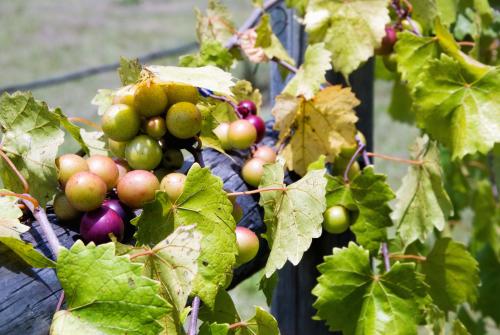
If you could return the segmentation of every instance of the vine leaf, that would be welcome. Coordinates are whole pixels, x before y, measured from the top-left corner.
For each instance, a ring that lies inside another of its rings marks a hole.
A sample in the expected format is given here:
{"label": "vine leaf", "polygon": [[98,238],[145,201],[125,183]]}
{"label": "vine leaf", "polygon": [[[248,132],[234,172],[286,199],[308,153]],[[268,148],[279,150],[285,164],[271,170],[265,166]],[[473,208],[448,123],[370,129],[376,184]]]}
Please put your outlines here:
{"label": "vine leaf", "polygon": [[113,104],[113,100],[115,91],[110,89],[99,89],[96,94],[93,98],[91,102],[91,104],[97,106],[98,108],[97,114],[101,116],[102,116],[109,107]]}
{"label": "vine leaf", "polygon": [[422,137],[417,139],[411,150],[411,158],[424,163],[417,165],[411,165],[408,169],[408,173],[403,179],[402,184],[396,194],[396,205],[392,217],[395,221],[397,228],[397,232],[406,246],[417,240],[424,242],[428,235],[435,228],[442,231],[446,224],[448,218],[452,213],[452,204],[444,188],[444,184],[442,178],[442,172],[439,160],[439,150],[436,142],[431,141],[426,137]]}
{"label": "vine leaf", "polygon": [[229,70],[234,62],[234,58],[231,52],[222,44],[219,41],[213,40],[202,41],[198,53],[192,54],[184,55],[179,58],[179,65],[185,67],[198,67],[208,65],[215,66],[221,68],[225,70]]}
{"label": "vine leaf", "polygon": [[196,30],[198,41],[202,44],[203,42],[208,40],[217,41],[222,44],[225,44],[233,35],[237,30],[233,22],[232,22],[230,13],[226,7],[218,0],[209,0],[205,16],[197,7],[195,10],[197,19]]}
{"label": "vine leaf", "polygon": [[421,310],[429,301],[422,275],[416,272],[414,263],[395,263],[390,270],[382,275],[372,273],[369,255],[368,251],[350,241],[348,248],[333,248],[333,255],[326,256],[324,263],[320,264],[318,268],[321,274],[315,287],[312,292],[317,298],[314,306],[317,310],[316,318],[325,320],[331,331],[340,330],[346,335],[361,334],[390,334],[396,330],[401,334],[416,334]]}
{"label": "vine leaf", "polygon": [[255,315],[250,319],[244,322],[247,325],[241,328],[241,335],[279,335],[280,333],[276,319],[268,312],[257,306],[255,308]]}
{"label": "vine leaf", "polygon": [[398,66],[398,70],[401,74],[402,80],[406,81],[411,90],[418,83],[418,77],[430,59],[437,58],[441,52],[438,40],[432,37],[421,37],[409,32],[402,32],[397,35],[398,39],[394,47]]}
{"label": "vine leaf", "polygon": [[474,218],[472,223],[474,236],[474,249],[478,250],[488,243],[500,260],[500,208],[496,203],[491,184],[489,180],[484,179],[477,182],[476,190],[475,190],[472,201],[472,208],[474,211]]}
{"label": "vine leaf", "polygon": [[88,131],[80,127],[80,134],[83,140],[86,144],[89,151],[89,155],[98,155],[109,156],[110,154],[107,148],[106,138],[103,132],[99,131]]}
{"label": "vine leaf", "polygon": [[287,260],[296,266],[300,261],[303,254],[310,246],[313,238],[320,237],[322,230],[321,224],[323,220],[322,214],[325,210],[325,190],[326,184],[325,169],[311,171],[298,181],[288,186],[284,186],[284,167],[279,163],[264,165],[264,173],[260,186],[262,188],[268,187],[287,188],[282,191],[271,191],[262,193],[259,203],[264,209],[264,222],[267,228],[265,236],[271,248],[270,254],[265,267],[265,277],[271,277],[276,270],[281,269]]}
{"label": "vine leaf", "polygon": [[[256,105],[258,112],[262,104],[262,95],[259,89],[253,87],[251,82],[246,80],[238,80],[235,85],[231,89],[234,96],[234,99],[238,102],[245,100],[251,100]],[[236,116],[235,115],[234,110],[232,110],[232,115]]]}
{"label": "vine leaf", "polygon": [[426,130],[433,138],[438,140],[451,149],[453,159],[461,158],[468,154],[479,152],[486,153],[492,148],[495,142],[500,142],[500,96],[496,93],[500,92],[500,67],[490,67],[487,72],[479,76],[473,75],[467,71],[456,61],[446,55],[442,54],[440,59],[430,60],[427,68],[420,76],[414,92],[414,102],[418,126]]}
{"label": "vine leaf", "polygon": [[[197,262],[200,252],[201,234],[196,231],[194,226],[182,226],[177,229],[165,239],[152,248],[146,256],[137,257],[136,260],[144,263],[145,265],[143,272],[147,277],[160,281],[161,285],[161,294],[173,307],[172,312],[167,315],[164,320],[165,328],[176,334],[182,334],[181,326],[182,322],[182,313],[185,307],[189,295],[192,289],[192,283],[198,270]],[[139,250],[134,250],[135,254]]]}
{"label": "vine leaf", "polygon": [[90,154],[90,151],[86,143],[81,135],[81,128],[70,122],[66,115],[63,113],[61,109],[57,108],[54,111],[55,115],[57,116],[59,120],[61,125],[80,146],[83,151],[87,154]]}
{"label": "vine leaf", "polygon": [[198,335],[226,335],[228,334],[230,329],[230,325],[228,324],[221,324],[204,322],[201,326],[199,330]]}
{"label": "vine leaf", "polygon": [[309,0],[304,21],[310,42],[314,43],[324,41],[327,49],[332,52],[332,60],[334,69],[346,77],[374,54],[374,49],[380,46],[382,39],[385,35],[385,26],[390,20],[387,1],[381,0],[360,0],[356,1],[328,0]]}
{"label": "vine leaf", "polygon": [[[16,206],[18,198],[5,195],[0,198],[0,243],[11,249],[11,250],[28,264],[33,267],[40,268],[47,268],[54,267],[55,263],[34,249],[33,245],[22,240],[20,234],[28,231],[29,227],[21,223],[19,219],[23,214],[21,210]],[[9,190],[0,190],[4,192]]]}
{"label": "vine leaf", "polygon": [[437,240],[431,252],[427,255],[427,259],[422,265],[422,271],[426,276],[426,283],[430,285],[429,292],[435,304],[444,311],[448,311],[455,310],[457,305],[466,302],[475,303],[477,298],[477,287],[479,284],[479,269],[477,261],[473,258],[463,245],[448,238],[442,238]]}
{"label": "vine leaf", "polygon": [[199,313],[199,319],[211,323],[228,324],[232,324],[241,321],[241,319],[237,311],[233,301],[231,297],[226,290],[221,288],[217,293],[215,300],[214,305],[210,307],[206,305],[201,305]]}
{"label": "vine leaf", "polygon": [[[40,205],[44,206],[54,195],[58,186],[55,160],[59,146],[64,142],[64,132],[59,128],[60,124],[58,117],[50,111],[45,103],[35,100],[31,94],[18,92],[11,95],[5,93],[0,98],[0,124],[3,129],[2,148],[27,181],[30,186],[31,195],[39,201]],[[0,173],[5,187],[17,193],[23,193],[23,187],[15,174],[2,160],[0,164],[2,168]]]}
{"label": "vine leaf", "polygon": [[175,203],[170,202],[164,192],[157,192],[155,200],[145,205],[142,214],[134,220],[138,230],[136,234],[137,242],[141,245],[153,246],[163,240],[177,227],[195,225],[196,231],[202,235],[201,252],[198,261],[198,272],[193,284],[193,294],[199,295],[206,304],[213,307],[218,288],[229,283],[232,276],[232,269],[237,251],[234,229],[236,224],[231,214],[232,206],[223,188],[223,184],[220,178],[213,176],[208,168],[201,168],[198,164],[194,164],[188,172],[183,193]]}
{"label": "vine leaf", "polygon": [[486,246],[477,256],[481,270],[480,273],[481,286],[479,288],[479,297],[477,306],[484,316],[491,316],[498,325],[500,322],[500,301],[498,298],[498,293],[500,289],[500,262],[494,252],[490,247]]}
{"label": "vine leaf", "polygon": [[325,72],[331,69],[330,59],[331,53],[325,49],[325,43],[318,43],[308,46],[305,52],[305,59],[303,64],[302,64],[297,72],[284,89],[282,93],[298,96],[302,96],[307,100],[311,100],[321,88],[321,84],[325,82]]}
{"label": "vine leaf", "polygon": [[353,108],[360,104],[349,88],[342,88],[338,86],[331,86],[319,91],[312,100],[308,101],[301,97],[297,98],[287,94],[278,95],[272,113],[276,119],[275,128],[280,131],[279,140],[283,141],[288,139],[293,130],[293,135],[283,151],[288,169],[294,171],[300,175],[304,175],[309,164],[315,161],[322,155],[326,156],[327,161],[332,162],[343,146],[351,146],[355,144],[356,123],[358,119]]}
{"label": "vine leaf", "polygon": [[125,86],[130,84],[134,84],[139,81],[142,69],[142,65],[140,64],[138,59],[128,59],[124,57],[120,57],[120,65],[118,69],[118,72],[122,85]]}
{"label": "vine leaf", "polygon": [[167,314],[171,308],[167,302],[159,296],[160,287],[159,283],[141,275],[143,265],[136,263],[131,263],[128,256],[116,256],[114,244],[110,243],[96,246],[92,243],[85,246],[81,241],[77,241],[70,250],[62,248],[59,254],[56,270],[63,289],[66,295],[67,310],[58,311],[54,316],[51,328],[51,334],[57,335],[66,334],[76,335],[94,333],[103,334],[116,334],[120,333],[135,334],[158,334],[162,329],[159,320]]}
{"label": "vine leaf", "polygon": [[214,66],[209,65],[201,67],[195,67],[191,68],[168,66],[151,65],[144,69],[154,76],[154,79],[159,83],[165,85],[172,83],[180,83],[208,89],[221,94],[232,96],[231,87],[234,86],[233,79],[231,74]]}
{"label": "vine leaf", "polygon": [[379,249],[380,243],[387,239],[387,227],[391,226],[392,222],[390,216],[391,210],[388,204],[395,196],[392,190],[386,181],[386,176],[381,174],[376,174],[372,166],[368,166],[348,184],[345,184],[341,177],[329,177],[327,189],[327,208],[336,205],[341,205],[358,214],[350,229],[356,236],[356,240],[359,244],[373,252]]}
{"label": "vine leaf", "polygon": [[254,47],[257,48],[262,48],[267,58],[270,59],[276,58],[285,62],[291,65],[295,65],[295,61],[293,59],[288,53],[276,35],[273,33],[270,21],[270,14],[264,14],[261,19],[258,25],[255,29],[257,35]]}

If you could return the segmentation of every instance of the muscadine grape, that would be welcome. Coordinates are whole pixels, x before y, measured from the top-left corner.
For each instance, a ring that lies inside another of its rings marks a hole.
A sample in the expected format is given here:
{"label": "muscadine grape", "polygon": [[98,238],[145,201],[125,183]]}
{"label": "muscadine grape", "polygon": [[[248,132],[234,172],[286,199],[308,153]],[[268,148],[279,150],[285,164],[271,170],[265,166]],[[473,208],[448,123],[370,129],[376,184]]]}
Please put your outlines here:
{"label": "muscadine grape", "polygon": [[235,230],[237,246],[238,250],[238,256],[236,257],[236,261],[238,265],[246,263],[252,260],[257,255],[259,248],[259,240],[257,236],[254,232],[249,229],[245,227],[237,226]]}
{"label": "muscadine grape", "polygon": [[167,148],[163,155],[162,164],[164,168],[171,171],[179,169],[183,166],[184,161],[184,157],[181,151],[181,150],[174,148]]}
{"label": "muscadine grape", "polygon": [[202,123],[202,115],[195,105],[189,102],[179,102],[170,107],[166,116],[166,122],[169,133],[178,138],[183,139],[191,138],[200,132]]}
{"label": "muscadine grape", "polygon": [[64,186],[70,178],[70,177],[79,172],[85,171],[89,171],[88,165],[85,159],[77,155],[73,154],[64,154],[56,159],[55,163],[58,171],[58,179],[62,186]]}
{"label": "muscadine grape", "polygon": [[110,139],[117,141],[127,141],[131,139],[139,132],[140,124],[140,120],[139,116],[133,108],[125,104],[116,104],[110,106],[103,115],[101,121],[102,130]]}
{"label": "muscadine grape", "polygon": [[166,192],[172,202],[175,202],[181,195],[183,193],[186,176],[181,173],[170,173],[163,178],[160,185],[160,189],[165,192]]}
{"label": "muscadine grape", "polygon": [[165,168],[161,167],[162,168],[155,169],[153,172],[156,177],[161,181],[167,174],[171,173],[171,170],[169,170]]}
{"label": "muscadine grape", "polygon": [[141,116],[146,117],[150,117],[159,115],[163,113],[166,109],[168,101],[167,96],[162,86],[151,81],[147,80],[142,82],[137,85],[135,89],[134,100],[134,106],[137,111]]}
{"label": "muscadine grape", "polygon": [[78,172],[69,179],[65,187],[65,193],[71,205],[76,209],[80,211],[90,211],[99,208],[105,199],[107,188],[106,183],[98,176],[92,173],[83,171],[85,172]]}
{"label": "muscadine grape", "polygon": [[272,148],[268,146],[262,145],[257,148],[257,149],[253,154],[253,158],[258,158],[262,160],[267,163],[274,163],[276,160],[276,152]]}
{"label": "muscadine grape", "polygon": [[263,120],[258,116],[254,115],[250,115],[245,119],[248,121],[255,127],[257,135],[255,142],[257,143],[261,141],[263,138],[265,134],[265,124]]}
{"label": "muscadine grape", "polygon": [[108,190],[113,189],[116,185],[118,181],[119,176],[119,172],[115,162],[111,158],[101,155],[93,155],[87,159],[87,163],[89,167],[89,171],[100,177],[106,184]]}
{"label": "muscadine grape", "polygon": [[231,146],[237,149],[246,149],[250,147],[256,140],[257,136],[257,130],[249,121],[245,119],[241,119],[233,122],[230,125],[228,133],[228,139]]}
{"label": "muscadine grape", "polygon": [[223,122],[225,123],[220,123],[213,131],[219,140],[221,144],[222,149],[227,150],[231,149],[231,145],[229,141],[228,136],[230,125],[229,123]]}
{"label": "muscadine grape", "polygon": [[133,169],[144,170],[151,170],[158,166],[162,159],[163,154],[160,146],[157,141],[149,136],[145,135],[139,135],[129,142],[126,147],[125,152],[125,156],[128,163]]}
{"label": "muscadine grape", "polygon": [[345,232],[349,227],[350,222],[349,217],[349,213],[345,207],[338,205],[329,207],[324,213],[323,216],[324,216],[323,227],[327,232],[334,234],[339,234]]}
{"label": "muscadine grape", "polygon": [[177,83],[168,85],[165,89],[167,96],[169,105],[173,105],[179,102],[189,102],[195,105],[198,101],[199,97],[198,89],[193,86],[185,84],[180,84]]}
{"label": "muscadine grape", "polygon": [[166,134],[167,130],[165,119],[164,117],[160,116],[156,116],[148,119],[146,121],[144,125],[145,131],[148,135],[155,139],[159,139],[161,138]]}
{"label": "muscadine grape", "polygon": [[266,162],[258,158],[252,158],[245,163],[242,169],[241,173],[244,181],[250,185],[256,187],[258,187],[264,173],[264,167],[263,167]]}
{"label": "muscadine grape", "polygon": [[385,28],[385,35],[382,40],[381,43],[380,47],[375,50],[375,54],[380,55],[386,55],[390,54],[393,50],[393,47],[397,40],[397,33],[395,28],[389,25],[388,24]]}
{"label": "muscadine grape", "polygon": [[108,138],[108,147],[111,153],[116,157],[120,158],[124,158],[125,156],[125,149],[128,142],[123,142],[115,141],[110,138]]}
{"label": "muscadine grape", "polygon": [[53,206],[54,212],[57,218],[62,221],[67,221],[77,219],[81,214],[81,212],[74,208],[69,201],[65,194],[61,192],[56,195],[53,202]]}
{"label": "muscadine grape", "polygon": [[141,208],[145,203],[154,200],[156,191],[160,188],[160,183],[154,174],[148,171],[142,170],[135,170],[127,173],[119,182],[117,186],[117,192],[119,200],[126,205],[132,208]]}
{"label": "muscadine grape", "polygon": [[123,87],[122,87],[117,91],[115,93],[113,97],[113,104],[125,104],[131,106],[135,105],[134,104],[134,97],[136,85],[128,85]]}
{"label": "muscadine grape", "polygon": [[118,179],[118,183],[119,181],[126,173],[130,171],[130,167],[126,161],[119,159],[114,159],[114,161],[117,167],[119,175]]}
{"label": "muscadine grape", "polygon": [[107,207],[100,207],[98,209],[85,213],[80,222],[80,234],[85,242],[93,242],[96,244],[102,244],[110,241],[109,234],[113,234],[119,241],[123,238],[124,228],[124,224],[122,219],[118,213]]}
{"label": "muscadine grape", "polygon": [[107,199],[103,202],[102,207],[106,207],[111,209],[115,211],[122,219],[124,223],[129,221],[131,214],[120,201],[116,199]]}
{"label": "muscadine grape", "polygon": [[237,106],[237,110],[239,114],[243,117],[246,117],[251,114],[256,115],[257,111],[257,110],[256,106],[254,102],[250,100],[244,100],[240,102],[239,102]]}

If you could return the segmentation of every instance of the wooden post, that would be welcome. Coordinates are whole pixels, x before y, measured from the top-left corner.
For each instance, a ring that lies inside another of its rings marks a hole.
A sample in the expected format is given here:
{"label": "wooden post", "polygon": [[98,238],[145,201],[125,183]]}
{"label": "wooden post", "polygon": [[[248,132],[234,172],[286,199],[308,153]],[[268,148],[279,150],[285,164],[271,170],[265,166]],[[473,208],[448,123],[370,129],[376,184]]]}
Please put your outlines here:
{"label": "wooden post", "polygon": [[[311,293],[312,288],[316,285],[316,279],[319,274],[316,267],[322,262],[324,256],[332,253],[332,248],[346,246],[349,241],[354,240],[353,234],[349,231],[340,235],[334,235],[325,233],[318,239],[313,240],[312,246],[305,254],[300,264],[294,267],[288,262],[279,273],[279,281],[274,294],[271,310],[277,319],[282,334],[291,335],[302,335],[306,334],[321,335],[332,334],[322,321],[316,321],[312,319],[316,312],[312,305],[316,299]],[[370,151],[373,143],[373,61],[370,61],[350,76],[350,83],[356,95],[363,103],[356,109],[359,117],[358,128],[364,133],[368,143],[368,147]],[[283,5],[272,10],[271,14],[273,26],[273,30],[278,36],[292,57],[300,64],[305,50],[307,38],[302,26],[293,18],[294,12]],[[277,66],[273,65],[271,69],[271,102],[280,93],[286,83],[281,79]],[[329,73],[327,77],[330,82],[337,83],[344,83],[342,76],[335,73]]]}

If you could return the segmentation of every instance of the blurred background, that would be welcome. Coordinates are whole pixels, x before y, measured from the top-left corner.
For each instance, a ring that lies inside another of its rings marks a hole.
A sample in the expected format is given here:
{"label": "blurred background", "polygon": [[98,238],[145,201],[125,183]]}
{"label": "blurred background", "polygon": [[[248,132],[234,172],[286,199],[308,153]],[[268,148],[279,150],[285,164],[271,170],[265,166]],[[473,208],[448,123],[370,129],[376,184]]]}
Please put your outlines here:
{"label": "blurred background", "polygon": [[[120,56],[134,58],[154,52],[188,45],[196,41],[194,8],[206,9],[206,1],[202,0],[68,0],[64,1],[48,0],[16,0],[12,1],[0,1],[0,90],[5,87],[61,75],[76,71],[117,62]],[[46,101],[51,107],[60,107],[68,116],[80,116],[96,121],[98,118],[95,107],[89,103],[99,88],[117,88],[120,84],[116,70],[107,72],[62,84],[33,90],[35,98]],[[387,113],[387,108],[391,94],[391,84],[383,80],[377,80],[375,87],[375,151],[379,153],[389,153],[394,156],[408,157],[408,147],[419,133],[415,127],[392,121]],[[269,99],[269,67],[265,65],[256,66],[241,62],[232,70],[235,77],[248,79],[263,92],[264,100],[263,117],[269,119],[272,103]],[[251,316],[254,305],[266,306],[265,299],[257,289],[260,273],[244,282],[231,292],[233,298],[242,303],[238,305],[243,317]],[[377,171],[389,174],[389,182],[394,189],[398,188],[407,169],[406,165],[377,161]],[[237,26],[243,23],[252,10],[251,0],[225,0],[225,4],[233,14],[233,19]],[[164,65],[177,65],[178,56],[153,60],[149,63]],[[74,152],[76,145],[70,142],[62,150]]]}

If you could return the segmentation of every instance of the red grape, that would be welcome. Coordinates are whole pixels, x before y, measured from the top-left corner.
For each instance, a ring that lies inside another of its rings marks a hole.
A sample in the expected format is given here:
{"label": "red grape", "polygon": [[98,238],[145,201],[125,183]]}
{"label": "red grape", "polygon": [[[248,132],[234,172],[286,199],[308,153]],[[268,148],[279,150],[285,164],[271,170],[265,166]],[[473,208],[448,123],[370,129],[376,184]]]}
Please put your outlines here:
{"label": "red grape", "polygon": [[256,115],[257,110],[256,106],[254,102],[250,100],[242,100],[237,106],[237,110],[240,115],[244,117],[246,117],[250,115]]}
{"label": "red grape", "polygon": [[80,234],[85,242],[93,242],[97,244],[105,243],[110,241],[109,234],[113,233],[119,241],[123,238],[124,228],[124,224],[122,219],[118,213],[107,207],[100,207],[101,208],[85,213],[81,220],[80,227]]}
{"label": "red grape", "polygon": [[247,120],[254,126],[257,132],[257,137],[255,142],[257,143],[261,141],[265,134],[265,124],[263,120],[263,119],[258,116],[254,115],[250,115],[245,119]]}

